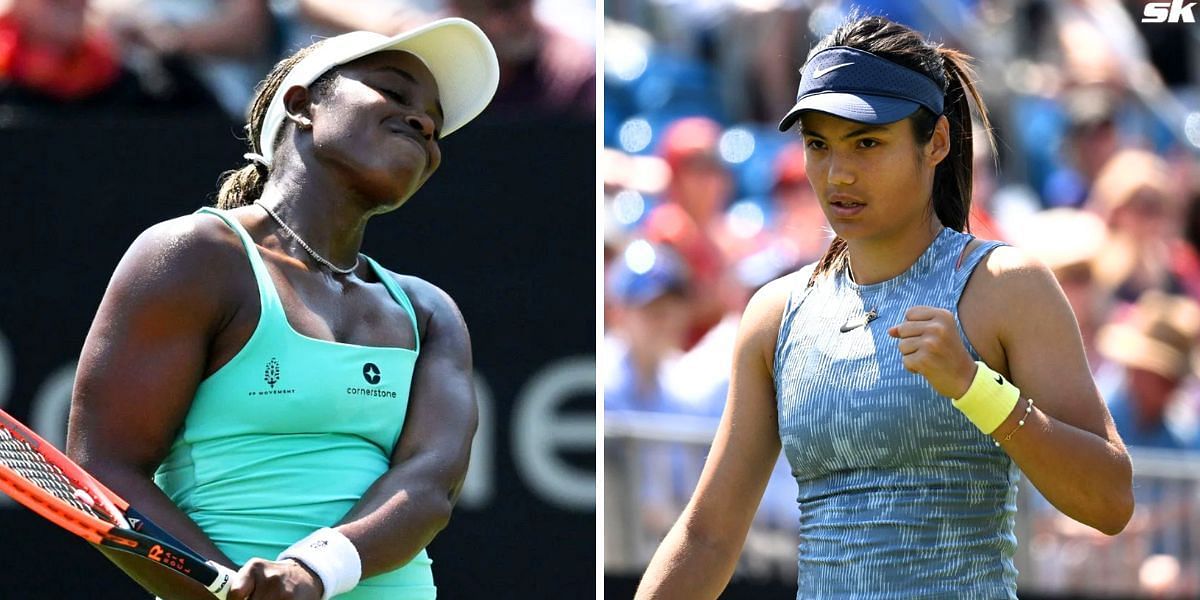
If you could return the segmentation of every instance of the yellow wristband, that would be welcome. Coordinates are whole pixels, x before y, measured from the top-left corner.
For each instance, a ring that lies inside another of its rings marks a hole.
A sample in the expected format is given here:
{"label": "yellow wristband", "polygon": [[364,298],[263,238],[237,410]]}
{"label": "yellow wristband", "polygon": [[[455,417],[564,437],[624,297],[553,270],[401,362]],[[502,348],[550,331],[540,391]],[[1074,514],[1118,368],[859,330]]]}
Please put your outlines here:
{"label": "yellow wristband", "polygon": [[997,429],[1011,413],[1020,398],[1020,390],[981,361],[975,361],[978,367],[972,383],[966,393],[960,398],[952,401],[953,406],[959,410],[978,428],[985,434],[990,434]]}

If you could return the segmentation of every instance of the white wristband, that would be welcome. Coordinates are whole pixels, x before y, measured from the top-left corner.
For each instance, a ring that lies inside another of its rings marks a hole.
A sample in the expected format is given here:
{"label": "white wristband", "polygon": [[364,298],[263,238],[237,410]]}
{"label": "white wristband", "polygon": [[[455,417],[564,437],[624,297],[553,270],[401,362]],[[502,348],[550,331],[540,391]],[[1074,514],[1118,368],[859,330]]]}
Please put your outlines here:
{"label": "white wristband", "polygon": [[316,531],[292,545],[278,556],[277,560],[293,559],[302,563],[316,574],[322,582],[324,589],[322,600],[328,600],[336,595],[350,591],[356,587],[361,577],[361,559],[353,543],[337,530],[330,528],[323,528]]}

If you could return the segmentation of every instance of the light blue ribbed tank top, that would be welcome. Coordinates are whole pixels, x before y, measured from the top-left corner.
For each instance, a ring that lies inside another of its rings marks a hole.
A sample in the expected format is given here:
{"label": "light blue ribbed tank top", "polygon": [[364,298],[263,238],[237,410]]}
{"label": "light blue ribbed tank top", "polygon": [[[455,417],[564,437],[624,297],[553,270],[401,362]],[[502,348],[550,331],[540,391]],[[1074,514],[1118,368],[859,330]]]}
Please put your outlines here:
{"label": "light blue ribbed tank top", "polygon": [[[1010,459],[921,377],[904,369],[896,340],[886,333],[911,306],[928,305],[957,312],[958,301],[974,267],[1001,242],[984,242],[955,266],[972,236],[944,228],[908,271],[878,284],[857,286],[844,267],[821,276],[808,288],[812,264],[802,269],[786,304],[775,352],[775,379],[780,439],[798,485],[800,514],[798,598],[941,598],[974,599],[1016,598],[1015,538],[1015,496],[1019,472]],[[844,333],[839,328],[876,305],[879,319]],[[980,360],[959,323],[959,334],[971,355]]]}

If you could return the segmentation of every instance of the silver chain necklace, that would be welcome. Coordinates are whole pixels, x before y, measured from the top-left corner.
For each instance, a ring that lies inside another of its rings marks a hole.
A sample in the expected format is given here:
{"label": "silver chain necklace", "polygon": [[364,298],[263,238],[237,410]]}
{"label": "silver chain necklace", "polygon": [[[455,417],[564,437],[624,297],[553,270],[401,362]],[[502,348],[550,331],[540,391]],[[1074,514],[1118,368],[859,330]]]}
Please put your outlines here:
{"label": "silver chain necklace", "polygon": [[345,275],[353,273],[359,265],[359,259],[356,254],[355,262],[350,268],[339,268],[330,261],[324,258],[315,251],[302,239],[270,208],[259,200],[253,202],[264,209],[292,239],[296,241],[312,258],[332,271],[339,274]]}
{"label": "silver chain necklace", "polygon": [[[890,288],[877,297],[874,307],[859,316],[850,318],[841,326],[840,330],[843,334],[859,327],[865,327],[879,317],[878,309],[894,290],[902,286],[903,281],[894,281],[901,276],[897,274],[897,277],[887,281],[893,282]],[[866,301],[861,292],[861,285],[855,280],[848,256],[845,256],[845,265],[848,278],[855,285],[854,290],[865,307]],[[942,227],[935,234],[925,252],[937,242],[946,227]],[[914,268],[921,258],[919,257],[904,273]]]}

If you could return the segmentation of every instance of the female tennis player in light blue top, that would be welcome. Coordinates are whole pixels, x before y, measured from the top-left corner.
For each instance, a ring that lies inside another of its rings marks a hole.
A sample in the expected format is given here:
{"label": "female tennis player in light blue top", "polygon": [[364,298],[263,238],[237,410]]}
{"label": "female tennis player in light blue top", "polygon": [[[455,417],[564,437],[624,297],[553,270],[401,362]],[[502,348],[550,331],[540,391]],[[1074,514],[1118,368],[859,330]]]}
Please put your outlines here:
{"label": "female tennis player in light blue top", "polygon": [[[477,420],[468,333],[454,302],[443,291],[416,277],[395,275],[359,252],[368,220],[402,206],[441,165],[439,140],[480,114],[495,92],[499,70],[491,44],[475,24],[449,18],[396,36],[354,32],[324,40],[279,63],[258,91],[250,115],[250,163],[225,177],[216,208],[156,225],[138,238],[117,268],[83,349],[73,401],[68,450],[86,468],[198,553],[239,571],[228,596],[232,600],[432,600],[437,592],[425,547],[446,524],[463,481]],[[211,597],[197,583],[109,554],[147,589],[168,600]]]}
{"label": "female tennis player in light blue top", "polygon": [[964,234],[970,206],[972,141],[970,102],[973,98],[986,129],[988,121],[964,54],[929,43],[910,29],[875,16],[845,22],[809,52],[796,104],[779,125],[785,131],[798,124],[806,146],[807,172],[836,237],[822,260],[761,289],[746,308],[737,342],[728,403],[696,493],[650,563],[637,598],[716,598],[728,580],[781,445],[798,483],[800,515],[798,598],[1016,598],[1014,500],[1019,470],[1062,512],[1109,535],[1122,531],[1133,510],[1130,460],[1092,381],[1073,314],[1049,270],[1018,250]]}

